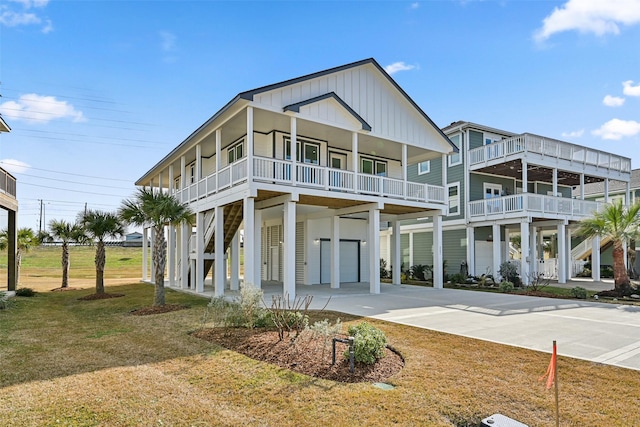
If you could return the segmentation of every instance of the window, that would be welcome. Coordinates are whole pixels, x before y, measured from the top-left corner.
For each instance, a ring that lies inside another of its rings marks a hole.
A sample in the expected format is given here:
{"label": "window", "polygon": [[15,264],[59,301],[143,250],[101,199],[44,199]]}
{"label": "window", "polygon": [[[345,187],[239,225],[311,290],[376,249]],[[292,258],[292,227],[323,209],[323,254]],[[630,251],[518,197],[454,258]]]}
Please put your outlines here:
{"label": "window", "polygon": [[430,172],[430,161],[424,161],[419,163],[418,164],[418,175],[420,175],[425,174]]}
{"label": "window", "polygon": [[454,145],[458,148],[459,152],[457,153],[450,154],[448,157],[448,162],[449,166],[451,166],[458,165],[462,163],[462,157],[460,152],[461,150],[461,142],[462,138],[461,134],[456,134],[458,135],[450,136],[449,138]]}
{"label": "window", "polygon": [[189,183],[193,184],[195,181],[195,163],[191,163],[188,168],[189,179]]}
{"label": "window", "polygon": [[228,164],[231,164],[243,158],[243,141],[240,141],[240,142],[228,148]]}
{"label": "window", "polygon": [[361,173],[374,175],[381,176],[387,176],[387,166],[386,162],[365,158],[361,158]]}
{"label": "window", "polygon": [[174,179],[174,190],[180,190],[181,188],[180,181],[180,177],[178,177]]}
{"label": "window", "polygon": [[456,215],[460,214],[460,183],[448,184],[448,197],[449,215]]}
{"label": "window", "polygon": [[[298,162],[303,162],[305,163],[319,165],[319,159],[320,145],[315,143],[298,139],[296,142],[296,158]],[[285,159],[290,161],[291,157],[291,142],[290,138],[285,138]],[[302,161],[301,158],[302,154],[304,154],[304,158]]]}

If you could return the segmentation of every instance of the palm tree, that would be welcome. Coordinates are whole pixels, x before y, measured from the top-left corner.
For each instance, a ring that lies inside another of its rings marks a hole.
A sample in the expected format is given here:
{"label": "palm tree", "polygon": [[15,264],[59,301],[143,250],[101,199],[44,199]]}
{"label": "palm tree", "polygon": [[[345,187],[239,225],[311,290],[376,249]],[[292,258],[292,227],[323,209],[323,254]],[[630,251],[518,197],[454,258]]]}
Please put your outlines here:
{"label": "palm tree", "polygon": [[630,292],[630,280],[624,262],[624,245],[631,240],[640,237],[640,201],[628,207],[623,206],[622,201],[618,200],[613,203],[606,205],[602,212],[595,212],[592,217],[582,220],[579,226],[578,233],[584,237],[589,238],[597,236],[611,239],[613,243],[614,276],[615,290],[622,295]]}
{"label": "palm tree", "polygon": [[77,223],[73,224],[64,220],[51,220],[49,224],[50,234],[53,239],[62,241],[62,283],[61,288],[67,288],[68,284],[70,264],[69,245],[70,242],[82,242],[87,239],[81,226]]}
{"label": "palm tree", "polygon": [[164,234],[164,226],[168,224],[175,225],[183,223],[193,224],[193,213],[186,204],[182,204],[174,197],[159,190],[140,188],[133,199],[124,200],[118,213],[125,223],[137,226],[151,226],[154,231],[154,243],[152,257],[152,263],[155,274],[154,280],[155,284],[154,306],[161,306],[165,304],[164,276],[166,261],[166,243]]}
{"label": "palm tree", "polygon": [[[31,228],[20,228],[17,233],[16,258],[16,284],[19,285],[22,254],[30,251],[35,246],[39,245],[39,241],[34,232]],[[0,250],[5,250],[8,246],[9,235],[7,230],[0,230]]]}
{"label": "palm tree", "polygon": [[90,210],[80,214],[78,220],[88,237],[97,241],[96,248],[95,262],[96,270],[96,294],[104,294],[104,272],[106,260],[106,255],[104,239],[107,237],[117,238],[123,235],[125,230],[121,220],[116,213],[98,211],[96,210]]}

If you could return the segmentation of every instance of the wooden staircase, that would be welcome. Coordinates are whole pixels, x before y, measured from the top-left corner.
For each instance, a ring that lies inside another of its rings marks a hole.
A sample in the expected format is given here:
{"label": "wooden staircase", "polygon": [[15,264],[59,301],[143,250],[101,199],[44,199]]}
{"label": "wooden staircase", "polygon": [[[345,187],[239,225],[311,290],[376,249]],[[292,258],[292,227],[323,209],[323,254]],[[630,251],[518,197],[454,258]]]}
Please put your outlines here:
{"label": "wooden staircase", "polygon": [[[224,218],[223,222],[224,244],[223,255],[229,247],[239,227],[243,220],[243,201],[239,201],[232,204],[225,206],[223,212]],[[206,243],[205,249],[205,253],[213,253],[215,245],[215,235],[218,230],[214,230],[210,237]],[[206,277],[214,264],[214,260],[208,259],[204,261],[204,277]]]}

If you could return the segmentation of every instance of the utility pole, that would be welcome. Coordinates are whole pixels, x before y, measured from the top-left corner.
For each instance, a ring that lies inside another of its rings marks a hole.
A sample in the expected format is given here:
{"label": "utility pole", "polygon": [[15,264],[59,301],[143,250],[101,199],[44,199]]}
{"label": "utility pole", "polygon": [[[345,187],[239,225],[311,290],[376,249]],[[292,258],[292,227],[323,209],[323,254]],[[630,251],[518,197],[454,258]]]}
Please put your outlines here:
{"label": "utility pole", "polygon": [[43,210],[43,200],[41,199],[39,199],[40,203],[40,209],[39,226],[39,231],[41,234],[42,230]]}

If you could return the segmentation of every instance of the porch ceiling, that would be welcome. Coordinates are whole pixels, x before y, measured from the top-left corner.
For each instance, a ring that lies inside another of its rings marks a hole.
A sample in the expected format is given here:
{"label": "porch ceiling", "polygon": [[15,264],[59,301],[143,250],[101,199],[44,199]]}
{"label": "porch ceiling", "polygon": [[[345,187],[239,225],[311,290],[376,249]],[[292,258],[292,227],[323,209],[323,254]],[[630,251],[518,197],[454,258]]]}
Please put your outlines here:
{"label": "porch ceiling", "polygon": [[[522,163],[520,159],[516,159],[495,165],[486,167],[479,169],[475,169],[474,172],[478,172],[514,178],[518,180],[522,180]],[[553,169],[532,164],[528,164],[527,178],[530,183],[535,181],[549,183],[553,182]],[[580,185],[580,174],[558,169],[557,176],[559,185],[574,186]],[[584,180],[585,184],[600,182],[604,180],[602,178],[585,175]]]}

